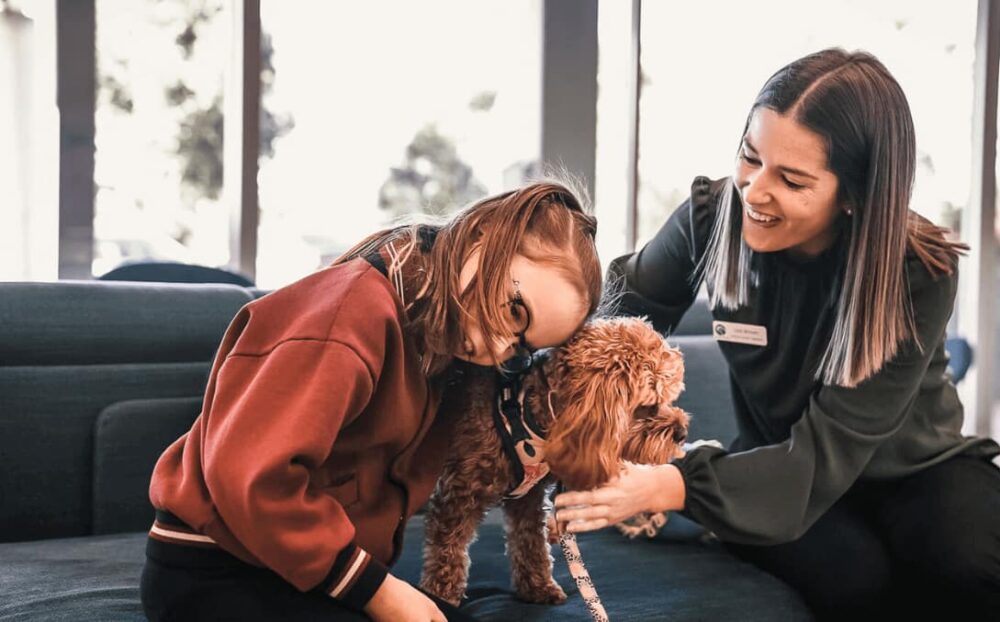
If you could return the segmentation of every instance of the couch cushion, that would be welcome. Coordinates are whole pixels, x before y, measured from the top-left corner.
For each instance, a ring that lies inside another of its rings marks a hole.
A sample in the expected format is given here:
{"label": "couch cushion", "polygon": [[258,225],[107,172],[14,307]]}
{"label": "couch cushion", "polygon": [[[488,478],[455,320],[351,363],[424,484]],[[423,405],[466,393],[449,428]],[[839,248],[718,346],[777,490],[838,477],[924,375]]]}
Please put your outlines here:
{"label": "couch cushion", "polygon": [[691,307],[687,310],[670,335],[673,336],[709,335],[712,331],[712,325],[713,317],[709,305],[707,295],[703,291],[695,300]]}
{"label": "couch cushion", "polygon": [[93,534],[103,534],[142,530],[152,522],[153,509],[148,500],[149,481],[156,461],[165,448],[190,429],[201,409],[202,397],[130,400],[113,404],[104,409],[97,418],[94,445],[93,491]]}
{"label": "couch cushion", "polygon": [[155,365],[113,365],[0,367],[0,505],[0,542],[91,534],[95,426],[98,416],[106,406],[125,400],[154,398],[185,398],[203,394],[209,367],[208,361],[191,363],[167,363]]}
{"label": "couch cushion", "polygon": [[240,308],[253,299],[245,289],[234,285],[207,285],[77,281],[63,281],[52,283],[0,283],[0,325],[5,329],[0,344],[0,366],[199,361],[211,359],[228,324]]}
{"label": "couch cushion", "polygon": [[0,621],[128,622],[145,620],[139,600],[138,584],[144,558],[145,532],[121,535],[64,539],[24,543],[0,544]]}
{"label": "couch cushion", "polygon": [[[688,542],[676,543],[663,540],[629,540],[612,529],[579,535],[578,540],[584,561],[611,620],[639,621],[674,620],[810,620],[810,615],[799,597],[786,584],[733,557],[717,543]],[[531,605],[517,600],[510,591],[509,566],[505,553],[500,525],[485,525],[480,530],[480,539],[473,545],[468,600],[462,608],[486,621],[532,620],[573,621],[590,620],[589,614],[569,574],[560,549],[553,548],[555,577],[570,599],[562,606]],[[408,529],[407,554],[393,571],[411,582],[419,579],[420,557],[414,553],[420,534]]]}
{"label": "couch cushion", "polygon": [[[581,552],[611,619],[624,621],[671,620],[773,620],[792,621],[812,619],[799,597],[784,583],[731,556],[717,543],[628,540],[611,529],[579,536]],[[138,583],[144,556],[145,533],[0,545],[0,591],[6,598],[0,602],[0,620],[52,620],[127,621],[143,619],[138,594]],[[504,553],[502,526],[495,519],[481,527],[479,540],[472,547],[472,568],[468,598],[463,608],[484,621],[534,620],[577,621],[590,619],[559,550],[555,550],[555,577],[568,593],[570,601],[560,606],[529,605],[514,598],[509,589],[509,566]],[[404,553],[392,572],[411,582],[418,581],[421,566],[422,522],[418,517],[407,526]]]}

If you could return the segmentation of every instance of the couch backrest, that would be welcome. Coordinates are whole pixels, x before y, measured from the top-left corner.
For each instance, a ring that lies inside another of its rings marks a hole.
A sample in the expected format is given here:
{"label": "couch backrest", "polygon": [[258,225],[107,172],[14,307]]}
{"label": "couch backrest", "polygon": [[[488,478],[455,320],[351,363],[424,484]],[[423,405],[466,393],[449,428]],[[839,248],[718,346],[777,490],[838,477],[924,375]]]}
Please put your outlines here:
{"label": "couch backrest", "polygon": [[[239,308],[261,293],[231,285],[68,281],[53,283],[0,283],[0,542],[144,530],[153,518],[146,491],[152,469],[163,449],[189,429],[200,410],[209,368],[225,329]],[[707,309],[695,306],[685,319],[686,329],[668,339],[685,353],[687,387],[678,404],[692,414],[691,438],[715,438],[727,443],[735,436],[727,367],[712,336],[696,332],[705,325]]]}
{"label": "couch backrest", "polygon": [[230,320],[252,298],[246,289],[232,285],[67,281],[52,283],[0,283],[0,526],[0,542],[145,529],[152,517],[146,493],[153,464],[164,448],[189,428],[198,413],[211,360]]}
{"label": "couch backrest", "polygon": [[713,317],[709,308],[707,296],[699,296],[687,311],[672,332],[672,336],[697,336],[710,335],[712,331],[712,325]]}

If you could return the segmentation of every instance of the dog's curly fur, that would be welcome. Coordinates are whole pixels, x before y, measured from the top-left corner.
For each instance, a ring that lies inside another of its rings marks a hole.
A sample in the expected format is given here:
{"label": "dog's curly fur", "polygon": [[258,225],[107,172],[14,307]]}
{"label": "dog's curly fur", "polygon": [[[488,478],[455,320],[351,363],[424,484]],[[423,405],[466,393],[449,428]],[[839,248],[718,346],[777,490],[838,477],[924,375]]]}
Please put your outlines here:
{"label": "dog's curly fur", "polygon": [[665,463],[675,456],[687,433],[688,415],[672,405],[683,389],[683,358],[645,320],[634,318],[597,319],[586,324],[568,343],[540,358],[524,380],[525,402],[547,434],[546,459],[552,472],[520,499],[502,498],[516,483],[491,418],[495,404],[495,369],[469,367],[462,381],[446,391],[439,415],[456,420],[452,450],[427,508],[422,588],[456,605],[465,593],[470,562],[467,550],[488,508],[502,502],[506,526],[507,553],[511,563],[513,588],[519,597],[532,603],[563,603],[567,596],[553,578],[546,522],[546,490],[557,478],[569,489],[587,490],[607,482],[619,472],[623,459],[639,463]]}

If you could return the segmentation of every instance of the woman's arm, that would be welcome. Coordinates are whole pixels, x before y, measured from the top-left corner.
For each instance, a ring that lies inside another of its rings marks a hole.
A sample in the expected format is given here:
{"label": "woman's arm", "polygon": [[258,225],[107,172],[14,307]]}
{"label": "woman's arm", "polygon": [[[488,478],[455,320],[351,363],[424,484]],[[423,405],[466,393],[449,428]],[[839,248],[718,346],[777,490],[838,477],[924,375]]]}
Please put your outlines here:
{"label": "woman's arm", "polygon": [[[791,541],[801,536],[859,477],[879,447],[902,427],[910,414],[935,348],[943,338],[957,287],[957,273],[932,280],[925,276],[912,294],[917,334],[924,350],[909,341],[880,371],[856,387],[823,386],[814,394],[801,419],[793,426],[788,441],[734,454],[707,445],[693,450],[669,467],[678,469],[674,478],[664,470],[656,481],[667,490],[654,491],[650,474],[629,467],[613,484],[589,493],[567,493],[556,498],[557,507],[586,504],[579,508],[559,510],[559,520],[585,520],[574,526],[580,531],[619,521],[624,511],[676,509],[677,503],[663,500],[682,499],[685,512],[722,539],[736,543],[767,545]],[[627,490],[636,496],[628,507],[608,501]]]}
{"label": "woman's arm", "polygon": [[957,288],[957,273],[932,279],[928,274],[911,272],[912,301],[920,349],[913,340],[901,345],[900,351],[875,374],[854,388],[824,385],[814,393],[800,420],[792,428],[788,441],[733,455],[707,446],[693,451],[678,463],[685,480],[687,492],[686,512],[725,540],[748,544],[775,544],[797,539],[848,490],[865,470],[876,451],[908,422],[935,349],[944,337]]}
{"label": "woman's arm", "polygon": [[640,251],[614,259],[610,266],[607,280],[614,292],[620,292],[619,313],[623,315],[647,316],[659,332],[670,333],[693,302],[697,293],[696,271],[703,255],[715,217],[717,196],[723,182],[713,182],[705,177],[698,177],[693,181],[690,198],[678,207],[654,237]]}

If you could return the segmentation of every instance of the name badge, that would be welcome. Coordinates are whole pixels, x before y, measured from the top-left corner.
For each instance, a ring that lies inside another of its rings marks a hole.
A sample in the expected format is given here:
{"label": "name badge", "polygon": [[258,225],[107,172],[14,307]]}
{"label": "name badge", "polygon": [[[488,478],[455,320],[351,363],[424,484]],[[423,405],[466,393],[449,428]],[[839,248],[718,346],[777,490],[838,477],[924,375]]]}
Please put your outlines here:
{"label": "name badge", "polygon": [[767,327],[756,325],[732,322],[713,321],[712,325],[714,340],[760,346],[767,346]]}

